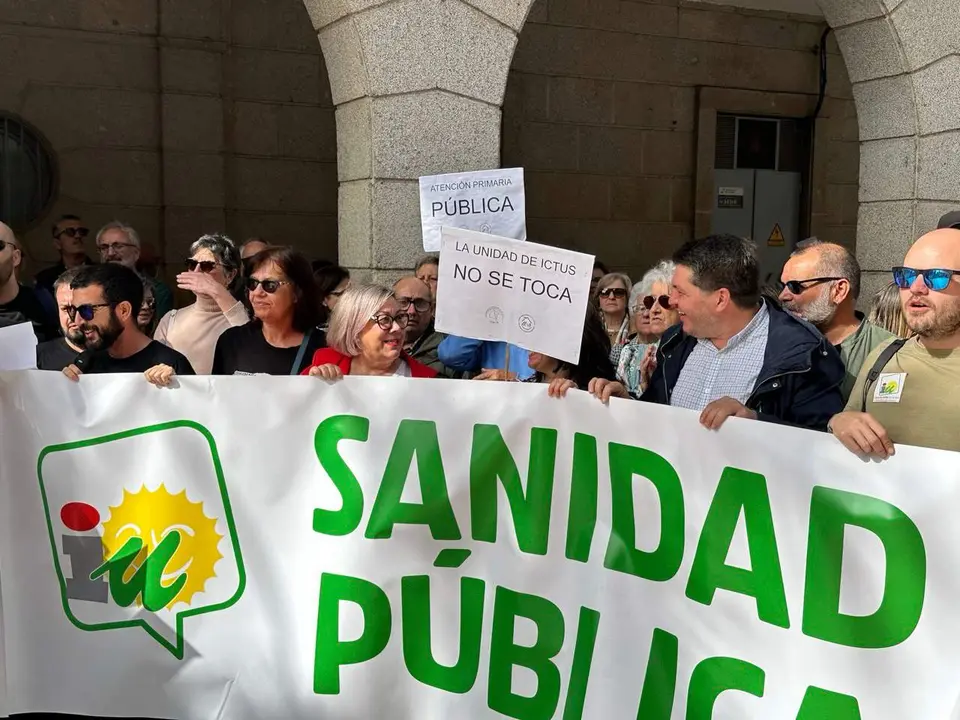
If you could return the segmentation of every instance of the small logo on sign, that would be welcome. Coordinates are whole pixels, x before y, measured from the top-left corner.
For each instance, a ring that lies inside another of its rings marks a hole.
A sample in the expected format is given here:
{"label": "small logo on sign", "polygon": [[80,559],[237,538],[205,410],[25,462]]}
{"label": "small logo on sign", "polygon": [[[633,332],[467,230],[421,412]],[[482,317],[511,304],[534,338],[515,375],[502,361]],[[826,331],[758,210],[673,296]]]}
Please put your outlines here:
{"label": "small logo on sign", "polygon": [[486,223],[485,223],[480,226],[480,231],[484,233],[490,233],[491,229],[490,225]]}
{"label": "small logo on sign", "polygon": [[535,320],[530,315],[524,314],[519,317],[518,322],[519,327],[523,332],[528,333],[532,332],[536,328]]}
{"label": "small logo on sign", "polygon": [[490,323],[495,324],[502,324],[504,313],[498,306],[491,306],[486,311],[485,316]]}

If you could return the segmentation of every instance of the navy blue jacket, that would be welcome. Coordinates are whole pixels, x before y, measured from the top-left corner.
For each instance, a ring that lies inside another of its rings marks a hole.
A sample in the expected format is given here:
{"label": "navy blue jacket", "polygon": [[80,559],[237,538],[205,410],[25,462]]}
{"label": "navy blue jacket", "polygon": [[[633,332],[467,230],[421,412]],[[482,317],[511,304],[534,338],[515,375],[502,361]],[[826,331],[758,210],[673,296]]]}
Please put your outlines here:
{"label": "navy blue jacket", "polygon": [[[844,409],[841,387],[844,376],[844,366],[836,349],[811,325],[794,317],[774,303],[767,302],[769,313],[769,327],[764,362],[753,391],[745,406],[758,413],[758,419],[824,431],[830,418]],[[656,369],[641,400],[668,405],[684,364],[697,343],[697,339],[683,332],[682,325],[676,325],[665,332],[658,348]]]}

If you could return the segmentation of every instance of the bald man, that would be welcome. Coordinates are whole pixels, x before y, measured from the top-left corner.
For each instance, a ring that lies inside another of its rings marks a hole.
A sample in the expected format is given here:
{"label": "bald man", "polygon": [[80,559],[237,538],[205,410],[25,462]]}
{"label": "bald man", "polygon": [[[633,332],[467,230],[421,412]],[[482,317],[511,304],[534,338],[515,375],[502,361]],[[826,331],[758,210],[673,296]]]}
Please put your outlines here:
{"label": "bald man", "polygon": [[[914,336],[900,346],[888,343],[874,351],[864,364],[845,410],[831,419],[828,428],[850,450],[862,456],[885,458],[895,453],[895,443],[960,451],[960,433],[956,430],[960,415],[960,229],[939,229],[920,238],[908,251],[902,267],[892,269],[906,322]],[[896,351],[884,362],[887,346]]]}
{"label": "bald man", "polygon": [[245,260],[262,251],[268,247],[267,243],[258,238],[251,238],[240,247],[241,259]]}
{"label": "bald man", "polygon": [[855,256],[845,247],[813,238],[799,243],[782,270],[780,299],[785,309],[815,326],[837,350],[845,366],[845,377],[841,389],[844,402],[849,398],[861,368],[869,354],[881,344],[888,344],[894,336],[882,328],[869,322],[856,309],[861,287],[861,268]]}
{"label": "bald man", "polygon": [[21,246],[10,227],[0,222],[0,318],[0,325],[6,325],[29,321],[33,324],[38,340],[42,342],[56,337],[57,331],[33,290],[18,283],[17,272],[21,265],[23,258]]}

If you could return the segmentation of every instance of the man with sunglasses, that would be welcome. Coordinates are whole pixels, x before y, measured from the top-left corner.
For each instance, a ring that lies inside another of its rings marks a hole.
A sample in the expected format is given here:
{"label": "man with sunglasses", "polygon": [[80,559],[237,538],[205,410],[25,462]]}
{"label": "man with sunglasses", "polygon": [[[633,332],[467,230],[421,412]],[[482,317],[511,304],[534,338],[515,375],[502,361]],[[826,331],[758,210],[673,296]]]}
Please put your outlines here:
{"label": "man with sunglasses", "polygon": [[48,292],[52,297],[55,293],[54,286],[58,278],[70,268],[93,264],[92,260],[86,254],[84,243],[89,233],[89,229],[84,226],[80,218],[75,215],[67,214],[62,216],[52,228],[53,245],[60,258],[58,263],[37,273],[35,277],[35,285],[38,290]]}
{"label": "man with sunglasses", "polygon": [[408,276],[400,279],[393,286],[394,293],[401,310],[406,312],[410,319],[405,329],[403,350],[412,358],[437,371],[439,377],[462,378],[463,374],[447,367],[439,360],[438,349],[441,342],[446,336],[442,333],[436,332],[434,328],[434,303],[431,289],[424,281],[415,276]]}
{"label": "man with sunglasses", "polygon": [[119,264],[109,263],[82,268],[70,284],[72,306],[66,309],[67,316],[76,322],[84,337],[85,350],[75,362],[64,369],[64,375],[76,381],[81,374],[102,373],[148,373],[162,367],[177,375],[193,375],[194,371],[189,362],[182,354],[150,338],[141,332],[137,324],[137,317],[143,301],[144,287],[140,276],[131,269]]}
{"label": "man with sunglasses", "polygon": [[902,266],[893,269],[893,278],[899,289],[902,308],[907,326],[915,334],[908,341],[897,340],[876,349],[865,362],[844,411],[831,419],[829,429],[847,448],[861,456],[885,458],[895,454],[894,443],[960,451],[960,433],[956,424],[960,416],[960,230],[948,228],[934,231],[920,238],[909,250]]}
{"label": "man with sunglasses", "polygon": [[845,402],[852,392],[857,376],[867,357],[876,347],[893,339],[893,334],[867,321],[862,313],[855,311],[861,285],[861,268],[852,252],[842,246],[813,238],[799,243],[782,270],[780,300],[786,310],[814,325],[837,350],[844,364],[846,374],[841,390]]}
{"label": "man with sunglasses", "polygon": [[31,322],[38,340],[42,342],[57,337],[57,330],[37,295],[31,288],[21,285],[16,277],[23,260],[22,249],[11,228],[0,222],[0,316],[7,318],[4,324],[16,324],[20,322]]}

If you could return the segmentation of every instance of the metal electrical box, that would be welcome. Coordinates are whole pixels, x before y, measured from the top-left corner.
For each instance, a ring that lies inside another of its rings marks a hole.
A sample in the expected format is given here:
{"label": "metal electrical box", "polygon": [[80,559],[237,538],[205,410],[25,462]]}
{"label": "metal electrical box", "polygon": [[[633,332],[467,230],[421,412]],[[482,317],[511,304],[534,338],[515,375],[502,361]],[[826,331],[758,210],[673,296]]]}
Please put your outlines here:
{"label": "metal electrical box", "polygon": [[801,236],[805,168],[809,166],[809,141],[805,138],[799,121],[791,120],[720,115],[718,119],[717,144],[717,161],[715,165],[715,199],[712,216],[712,232],[729,233],[751,239],[756,244],[762,283],[769,284],[779,279],[782,267]]}

